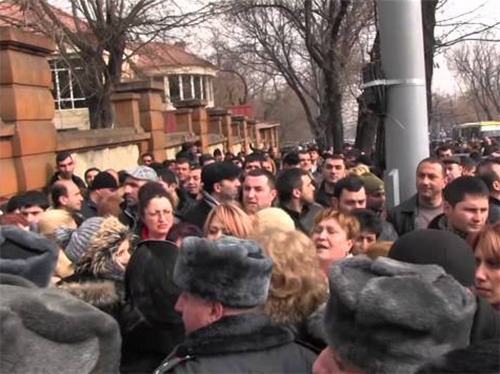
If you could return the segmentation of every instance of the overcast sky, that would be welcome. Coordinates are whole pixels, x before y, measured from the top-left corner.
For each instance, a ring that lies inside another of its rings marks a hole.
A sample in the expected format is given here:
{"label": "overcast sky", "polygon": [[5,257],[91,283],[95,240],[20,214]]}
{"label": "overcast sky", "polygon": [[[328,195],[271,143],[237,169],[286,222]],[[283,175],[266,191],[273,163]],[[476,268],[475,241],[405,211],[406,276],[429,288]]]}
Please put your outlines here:
{"label": "overcast sky", "polygon": [[[488,24],[493,24],[500,21],[500,0],[449,0],[437,16],[438,20],[446,20],[458,16],[457,20]],[[458,88],[454,74],[448,68],[446,58],[446,54],[439,54],[435,59],[435,64],[438,66],[434,68],[433,89],[438,92],[453,94],[452,93],[457,92]],[[437,28],[436,35],[439,38],[441,34],[447,32],[447,28]],[[498,25],[494,31],[500,37],[500,28]],[[461,33],[467,32],[467,28],[462,28]],[[457,32],[453,37],[459,36]]]}

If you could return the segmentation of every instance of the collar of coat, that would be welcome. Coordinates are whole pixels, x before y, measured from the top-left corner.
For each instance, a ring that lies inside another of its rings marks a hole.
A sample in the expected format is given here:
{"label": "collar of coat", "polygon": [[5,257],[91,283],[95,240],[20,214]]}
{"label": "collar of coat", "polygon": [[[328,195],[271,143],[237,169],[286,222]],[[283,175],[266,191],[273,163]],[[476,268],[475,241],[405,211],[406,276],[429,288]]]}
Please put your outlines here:
{"label": "collar of coat", "polygon": [[177,357],[182,356],[200,356],[221,355],[234,353],[265,350],[295,341],[295,336],[291,329],[285,325],[273,323],[269,317],[262,314],[248,313],[240,315],[225,317],[214,323],[198,330],[192,333],[179,345],[175,351]]}

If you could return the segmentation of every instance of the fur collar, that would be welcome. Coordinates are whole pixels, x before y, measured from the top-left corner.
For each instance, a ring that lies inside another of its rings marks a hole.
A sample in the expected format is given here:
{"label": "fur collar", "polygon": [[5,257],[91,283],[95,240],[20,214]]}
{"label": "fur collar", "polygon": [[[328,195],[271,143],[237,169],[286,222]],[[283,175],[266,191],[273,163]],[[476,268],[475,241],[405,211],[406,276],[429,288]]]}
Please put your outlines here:
{"label": "fur collar", "polygon": [[206,327],[196,331],[189,335],[181,345],[176,349],[177,356],[196,356],[221,355],[239,352],[243,352],[263,350],[293,342],[295,337],[291,329],[287,326],[273,323],[269,317],[262,314],[249,313],[236,316],[226,317]]}

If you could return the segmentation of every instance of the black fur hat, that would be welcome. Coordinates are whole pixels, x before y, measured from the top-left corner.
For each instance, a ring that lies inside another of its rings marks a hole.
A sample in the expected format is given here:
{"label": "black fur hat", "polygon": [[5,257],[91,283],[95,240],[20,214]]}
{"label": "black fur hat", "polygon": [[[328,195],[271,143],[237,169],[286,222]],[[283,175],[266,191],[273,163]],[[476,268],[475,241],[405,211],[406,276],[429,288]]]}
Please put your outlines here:
{"label": "black fur hat", "polygon": [[174,281],[181,290],[209,300],[220,301],[224,306],[239,308],[248,308],[264,304],[267,298],[272,268],[272,259],[266,255],[257,242],[251,240],[239,239],[232,237],[224,237],[218,240],[211,240],[194,237],[187,237],[182,242],[180,253],[174,271]]}
{"label": "black fur hat", "polygon": [[388,258],[379,258],[372,260],[365,256],[357,256],[334,264],[329,275],[330,295],[325,315],[326,339],[342,360],[370,373],[412,373],[423,363],[457,348],[462,348],[468,346],[471,328],[476,307],[475,297],[437,265],[416,265],[399,262]]}

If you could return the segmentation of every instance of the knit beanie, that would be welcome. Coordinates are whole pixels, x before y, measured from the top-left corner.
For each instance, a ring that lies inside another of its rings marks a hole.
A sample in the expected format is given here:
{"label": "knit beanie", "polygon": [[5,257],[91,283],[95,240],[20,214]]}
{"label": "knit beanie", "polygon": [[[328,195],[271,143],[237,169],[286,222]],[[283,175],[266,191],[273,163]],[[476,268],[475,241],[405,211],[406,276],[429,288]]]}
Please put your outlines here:
{"label": "knit beanie", "polygon": [[356,256],[333,264],[329,277],[330,295],[325,314],[325,329],[327,342],[337,353],[341,361],[355,366],[367,373],[412,373],[421,365],[454,349],[466,347],[469,343],[470,332],[476,308],[475,297],[437,265],[418,265],[408,264],[382,257],[372,260],[365,256]]}
{"label": "knit beanie", "polygon": [[105,172],[100,172],[94,179],[91,184],[90,189],[92,191],[107,188],[115,190],[118,188],[118,184],[115,178],[109,173],[104,171]]}
{"label": "knit beanie", "polygon": [[56,264],[58,254],[57,247],[52,242],[41,235],[12,226],[0,226],[0,272],[4,273],[17,275],[29,280],[40,287],[46,287],[49,283]]}
{"label": "knit beanie", "polygon": [[470,287],[474,284],[475,272],[475,259],[472,248],[465,241],[455,234],[444,230],[425,229],[411,232],[397,239],[389,251],[388,257],[400,261],[414,264],[431,265],[431,264],[438,265],[465,287]]}
{"label": "knit beanie", "polygon": [[86,220],[76,229],[64,228],[64,227],[56,229],[55,234],[56,242],[60,245],[67,256],[73,264],[77,264],[80,259],[90,244],[92,239],[100,228],[104,220],[104,217],[93,217]]}
{"label": "knit beanie", "polygon": [[384,182],[374,174],[372,173],[367,173],[365,174],[364,174],[359,177],[362,181],[364,185],[367,194],[371,194],[377,192],[386,190],[385,189]]}
{"label": "knit beanie", "polygon": [[242,308],[248,308],[264,304],[267,299],[273,263],[271,258],[266,255],[258,243],[252,240],[248,240],[231,237],[224,237],[218,240],[211,240],[194,237],[187,237],[182,242],[181,247],[174,270],[173,280],[181,290],[209,300],[218,301],[227,307]]}
{"label": "knit beanie", "polygon": [[118,324],[112,317],[56,288],[41,289],[18,277],[1,274],[0,279],[0,293],[2,301],[0,305],[0,372],[5,373],[117,373],[119,368],[121,339]]}

